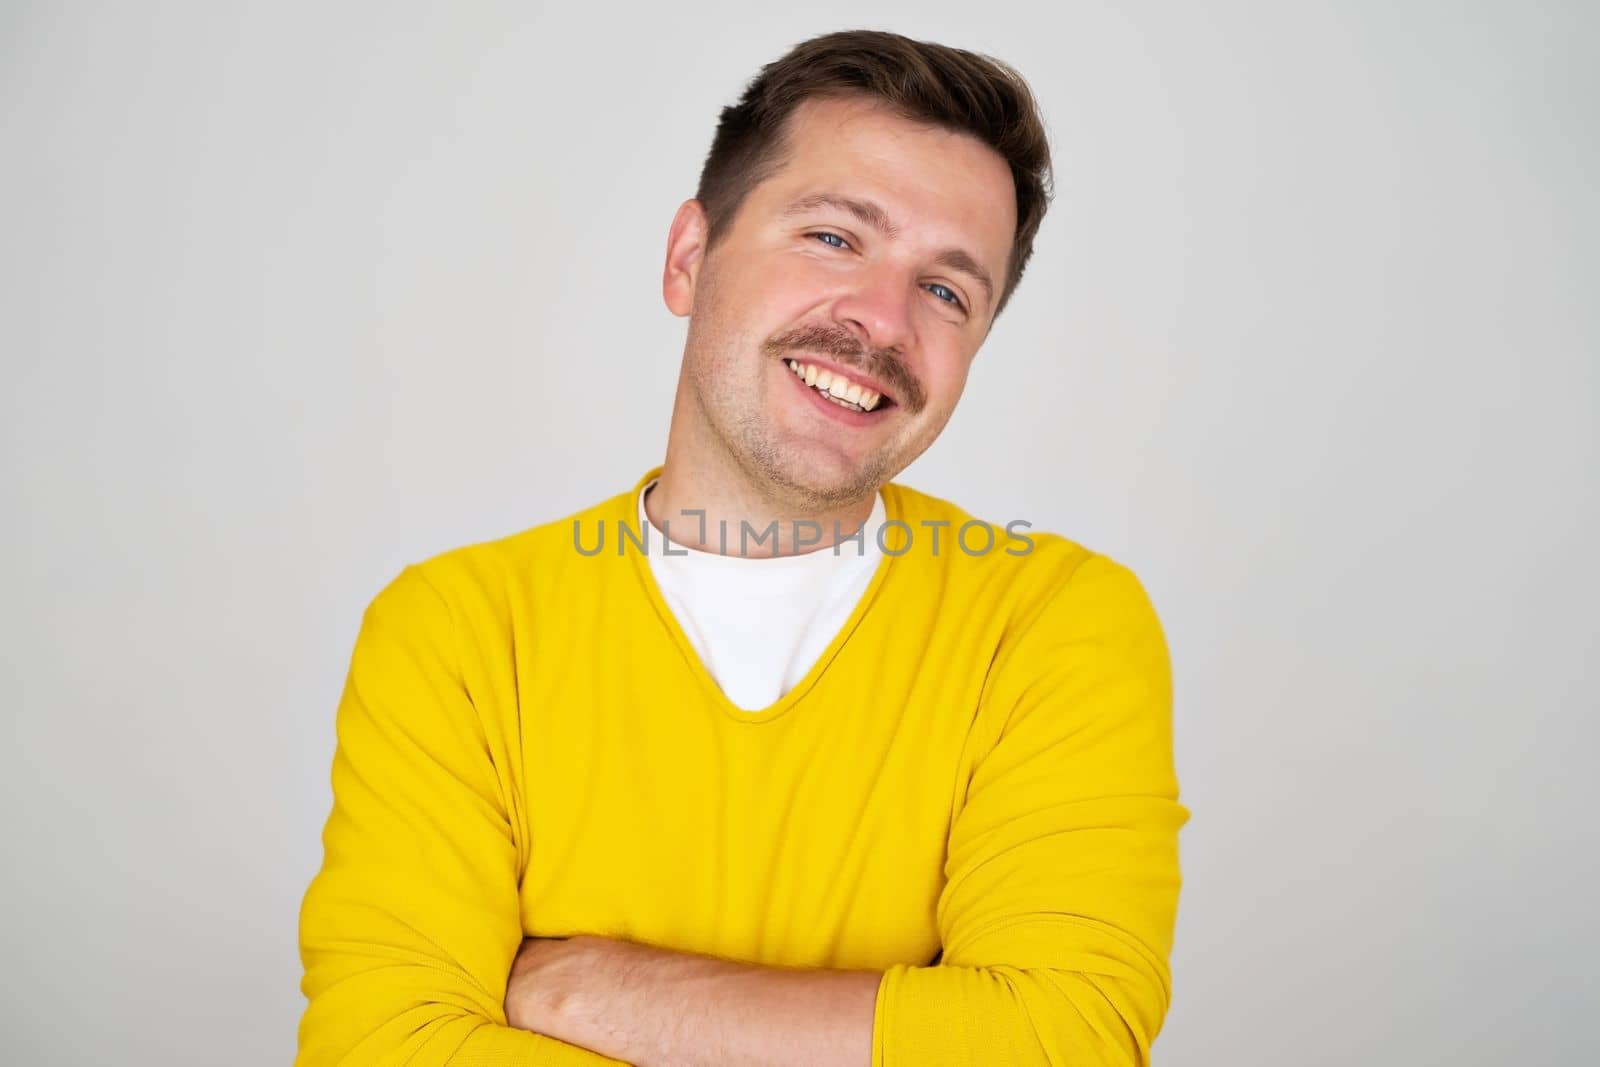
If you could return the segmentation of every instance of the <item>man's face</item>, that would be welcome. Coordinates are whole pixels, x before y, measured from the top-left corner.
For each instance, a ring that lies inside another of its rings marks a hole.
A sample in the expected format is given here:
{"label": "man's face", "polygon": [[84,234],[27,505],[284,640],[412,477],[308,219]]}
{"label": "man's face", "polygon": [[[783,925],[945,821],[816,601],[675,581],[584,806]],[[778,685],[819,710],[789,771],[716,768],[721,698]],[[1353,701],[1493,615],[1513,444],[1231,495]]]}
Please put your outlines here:
{"label": "man's face", "polygon": [[[1016,221],[1014,183],[1003,157],[970,136],[921,127],[868,100],[805,101],[792,117],[789,160],[782,170],[751,190],[716,247],[700,262],[692,282],[680,281],[675,307],[669,247],[668,302],[676,310],[692,306],[683,368],[698,419],[751,477],[815,509],[861,500],[900,472],[928,447],[943,429],[962,394],[970,365],[988,330],[1004,280]],[[791,360],[885,393],[872,410],[842,406],[794,372]]]}

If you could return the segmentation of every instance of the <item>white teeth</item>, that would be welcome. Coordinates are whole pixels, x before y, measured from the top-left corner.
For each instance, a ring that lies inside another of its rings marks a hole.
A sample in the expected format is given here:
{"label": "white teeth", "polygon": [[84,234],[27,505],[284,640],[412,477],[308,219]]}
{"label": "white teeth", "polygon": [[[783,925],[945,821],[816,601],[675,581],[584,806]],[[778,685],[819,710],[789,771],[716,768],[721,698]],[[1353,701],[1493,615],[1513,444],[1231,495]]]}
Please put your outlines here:
{"label": "white teeth", "polygon": [[873,411],[882,401],[881,394],[810,364],[806,364],[794,359],[785,360],[790,369],[808,385],[815,388],[826,397],[846,406],[866,411]]}

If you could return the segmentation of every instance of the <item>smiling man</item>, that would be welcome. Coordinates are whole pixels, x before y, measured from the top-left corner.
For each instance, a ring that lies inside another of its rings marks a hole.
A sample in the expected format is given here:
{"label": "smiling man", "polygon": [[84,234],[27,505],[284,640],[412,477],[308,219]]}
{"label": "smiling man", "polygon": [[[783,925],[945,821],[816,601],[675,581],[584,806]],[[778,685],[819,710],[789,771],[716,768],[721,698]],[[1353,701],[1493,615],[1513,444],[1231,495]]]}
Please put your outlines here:
{"label": "smiling man", "polygon": [[1167,1008],[1183,822],[1172,758],[1170,665],[1161,627],[1142,585],[1129,568],[1060,534],[1004,530],[893,479],[934,442],[957,408],[974,356],[1019,283],[1049,198],[1049,147],[1025,82],[991,58],[883,32],[857,31],[810,39],[762,70],[736,106],[725,109],[697,191],[670,223],[663,282],[666,305],[689,324],[664,461],[624,490],[577,514],[409,565],[367,607],[340,702],[324,863],[305,894],[299,925],[306,997],[297,1064],[855,1064],[1145,1064]]}
{"label": "smiling man", "polygon": [[[736,211],[716,218],[718,173],[709,170],[698,198],[682,204],[671,226],[665,282],[668,306],[691,321],[661,486],[647,497],[652,519],[706,506],[709,521],[779,523],[780,533],[792,532],[795,517],[859,528],[880,488],[928,447],[951,417],[972,362],[998,309],[994,278],[1004,281],[1018,233],[1018,199],[1009,162],[972,134],[908,119],[879,97],[818,95],[800,100],[790,115],[783,167],[745,192]],[[1029,241],[1045,207],[1040,168],[1047,159],[1041,133],[1018,165],[1030,168]]]}

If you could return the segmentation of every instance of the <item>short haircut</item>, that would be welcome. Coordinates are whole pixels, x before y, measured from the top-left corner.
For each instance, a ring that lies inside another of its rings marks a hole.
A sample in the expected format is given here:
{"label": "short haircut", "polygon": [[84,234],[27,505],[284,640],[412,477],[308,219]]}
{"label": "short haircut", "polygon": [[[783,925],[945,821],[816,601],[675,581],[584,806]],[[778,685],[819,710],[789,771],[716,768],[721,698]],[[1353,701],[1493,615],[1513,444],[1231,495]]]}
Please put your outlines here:
{"label": "short haircut", "polygon": [[863,98],[878,101],[909,120],[972,136],[996,151],[1009,164],[1016,193],[1016,226],[1006,274],[993,316],[1005,308],[1031,257],[1034,239],[1051,199],[1053,181],[1048,136],[1029,87],[1015,69],[992,57],[884,31],[854,30],[826,34],[806,40],[760,70],[735,105],[724,107],[695,192],[708,218],[707,252],[725,235],[749,191],[786,165],[788,121],[802,101],[813,98]]}

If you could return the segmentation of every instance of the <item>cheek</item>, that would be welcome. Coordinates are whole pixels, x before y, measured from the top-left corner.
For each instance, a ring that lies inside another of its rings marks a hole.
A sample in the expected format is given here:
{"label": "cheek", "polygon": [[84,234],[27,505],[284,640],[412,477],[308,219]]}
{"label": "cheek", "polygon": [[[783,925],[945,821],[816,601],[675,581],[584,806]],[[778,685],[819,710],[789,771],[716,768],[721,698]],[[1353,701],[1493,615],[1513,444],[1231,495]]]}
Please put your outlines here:
{"label": "cheek", "polygon": [[815,272],[783,265],[773,269],[756,268],[741,278],[732,281],[722,304],[721,327],[726,337],[735,338],[756,349],[775,336],[794,329],[797,325],[815,317],[818,307],[826,302],[830,293]]}
{"label": "cheek", "polygon": [[765,306],[792,309],[807,308],[828,297],[846,283],[843,275],[836,264],[830,264],[823,258],[813,254],[779,253],[753,259],[744,273],[748,293],[754,302]]}
{"label": "cheek", "polygon": [[953,407],[964,391],[971,360],[963,355],[947,354],[930,361],[924,380],[930,401],[930,405],[948,409]]}
{"label": "cheek", "polygon": [[739,309],[753,320],[769,320],[775,312],[780,315],[786,310],[804,306],[814,301],[826,288],[826,274],[814,265],[793,257],[751,257],[744,261],[731,264],[719,274],[719,286],[724,292],[726,306]]}
{"label": "cheek", "polygon": [[832,298],[838,285],[838,278],[816,269],[790,267],[773,275],[764,287],[761,298],[763,308],[788,327],[814,313],[817,308]]}

